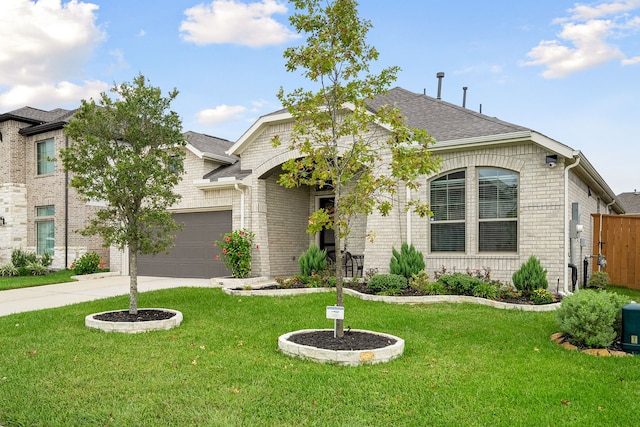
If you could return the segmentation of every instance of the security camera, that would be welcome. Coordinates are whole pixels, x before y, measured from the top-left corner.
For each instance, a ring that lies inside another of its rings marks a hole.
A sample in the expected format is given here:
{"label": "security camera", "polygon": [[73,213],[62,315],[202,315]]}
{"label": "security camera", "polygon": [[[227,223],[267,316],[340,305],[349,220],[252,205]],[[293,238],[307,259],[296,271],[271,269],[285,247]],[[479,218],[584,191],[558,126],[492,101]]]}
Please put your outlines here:
{"label": "security camera", "polygon": [[548,167],[551,168],[555,167],[557,163],[558,159],[558,156],[556,155],[547,155],[545,160]]}
{"label": "security camera", "polygon": [[555,162],[547,162],[547,166],[550,168],[554,168],[555,167],[557,163]]}

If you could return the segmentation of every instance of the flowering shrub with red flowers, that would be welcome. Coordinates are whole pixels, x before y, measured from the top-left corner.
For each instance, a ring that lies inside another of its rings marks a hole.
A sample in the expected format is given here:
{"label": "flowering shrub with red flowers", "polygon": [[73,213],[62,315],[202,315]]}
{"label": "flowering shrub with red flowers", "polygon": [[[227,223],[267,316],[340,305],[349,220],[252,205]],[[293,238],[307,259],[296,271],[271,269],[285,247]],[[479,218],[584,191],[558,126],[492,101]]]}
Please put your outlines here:
{"label": "flowering shrub with red flowers", "polygon": [[[232,273],[233,277],[238,278],[244,278],[248,277],[251,270],[251,263],[252,251],[254,244],[255,234],[245,229],[230,232],[223,235],[221,240],[215,241],[215,246],[220,248],[221,254],[216,255],[216,260],[223,259],[225,265]],[[254,247],[258,250],[258,244]]]}
{"label": "flowering shrub with red flowers", "polygon": [[105,266],[103,261],[100,257],[96,252],[87,252],[78,259],[71,264],[70,269],[73,270],[76,275],[80,275],[91,274],[105,270]]}

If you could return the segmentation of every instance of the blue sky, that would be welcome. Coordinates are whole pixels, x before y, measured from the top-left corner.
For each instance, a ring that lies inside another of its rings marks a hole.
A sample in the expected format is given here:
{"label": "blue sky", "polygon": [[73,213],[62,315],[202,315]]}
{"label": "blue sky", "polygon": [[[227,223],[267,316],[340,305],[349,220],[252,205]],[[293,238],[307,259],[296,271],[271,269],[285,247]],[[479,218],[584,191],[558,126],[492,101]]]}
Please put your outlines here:
{"label": "blue sky", "polygon": [[[518,1],[511,0],[463,1],[403,0],[390,1],[360,0],[360,15],[374,24],[367,39],[381,54],[373,69],[396,65],[402,69],[394,86],[433,96],[437,93],[436,72],[444,72],[442,100],[461,105],[464,85],[468,87],[466,107],[516,124],[528,127],[584,153],[616,194],[640,189],[640,110],[640,0],[619,0],[584,2],[558,0]],[[235,141],[258,117],[280,108],[276,94],[282,85],[287,92],[307,84],[298,74],[286,72],[282,55],[285,48],[303,43],[287,21],[294,8],[285,0],[70,0],[2,0],[0,19],[0,113],[24,106],[46,109],[79,107],[80,100],[95,97],[116,82],[130,81],[140,72],[166,91],[177,87],[180,93],[172,108],[182,116],[184,130],[201,132]]]}

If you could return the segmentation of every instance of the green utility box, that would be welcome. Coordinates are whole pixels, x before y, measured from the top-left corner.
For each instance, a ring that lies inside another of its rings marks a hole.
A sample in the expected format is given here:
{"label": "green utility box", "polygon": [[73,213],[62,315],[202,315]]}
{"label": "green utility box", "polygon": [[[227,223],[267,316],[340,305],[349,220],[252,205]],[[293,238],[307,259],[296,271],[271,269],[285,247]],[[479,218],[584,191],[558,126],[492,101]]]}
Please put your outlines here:
{"label": "green utility box", "polygon": [[622,347],[624,351],[635,353],[635,354],[640,353],[640,304],[633,302],[622,307]]}

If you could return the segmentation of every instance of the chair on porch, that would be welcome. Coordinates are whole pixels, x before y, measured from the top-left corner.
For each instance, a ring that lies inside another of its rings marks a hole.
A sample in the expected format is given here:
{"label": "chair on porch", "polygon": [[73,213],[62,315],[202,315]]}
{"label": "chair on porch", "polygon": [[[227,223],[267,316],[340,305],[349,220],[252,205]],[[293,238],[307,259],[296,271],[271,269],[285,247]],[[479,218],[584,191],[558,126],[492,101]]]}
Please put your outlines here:
{"label": "chair on porch", "polygon": [[[346,251],[342,253],[342,262],[344,275],[347,277],[355,277],[353,276],[362,277],[363,275],[364,255],[352,255],[350,252]],[[328,251],[327,256],[328,266],[334,265],[336,261],[336,256],[335,251]]]}

